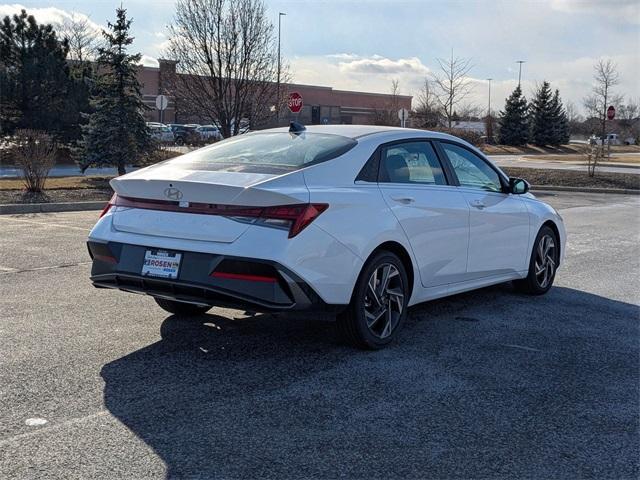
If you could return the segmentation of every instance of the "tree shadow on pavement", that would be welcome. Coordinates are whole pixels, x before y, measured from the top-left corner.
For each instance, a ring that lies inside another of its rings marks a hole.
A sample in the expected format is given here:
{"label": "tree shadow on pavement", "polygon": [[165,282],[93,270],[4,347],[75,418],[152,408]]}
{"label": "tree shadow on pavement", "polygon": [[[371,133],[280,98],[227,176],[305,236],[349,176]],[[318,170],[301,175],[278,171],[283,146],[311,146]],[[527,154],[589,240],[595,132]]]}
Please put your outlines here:
{"label": "tree shadow on pavement", "polygon": [[543,297],[517,296],[510,287],[498,286],[414,307],[398,344],[377,353],[354,350],[335,341],[332,323],[262,315],[237,320],[211,314],[192,319],[169,316],[161,325],[162,340],[103,366],[105,407],[164,460],[168,477],[333,478],[341,476],[362,478],[435,477],[559,477],[638,478],[638,306],[558,286]]}

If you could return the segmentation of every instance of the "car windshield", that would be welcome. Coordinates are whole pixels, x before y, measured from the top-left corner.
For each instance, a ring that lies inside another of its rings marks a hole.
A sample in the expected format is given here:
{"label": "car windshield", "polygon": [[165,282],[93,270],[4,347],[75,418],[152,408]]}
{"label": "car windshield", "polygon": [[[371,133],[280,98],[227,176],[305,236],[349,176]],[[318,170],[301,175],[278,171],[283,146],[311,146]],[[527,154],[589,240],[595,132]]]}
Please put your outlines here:
{"label": "car windshield", "polygon": [[345,153],[355,146],[357,142],[353,139],[337,135],[309,133],[294,135],[287,132],[277,133],[261,133],[249,134],[222,141],[213,145],[184,155],[175,159],[169,160],[170,164],[189,170],[205,170],[228,171],[255,173],[284,173],[297,170],[313,164],[320,163],[337,157]]}

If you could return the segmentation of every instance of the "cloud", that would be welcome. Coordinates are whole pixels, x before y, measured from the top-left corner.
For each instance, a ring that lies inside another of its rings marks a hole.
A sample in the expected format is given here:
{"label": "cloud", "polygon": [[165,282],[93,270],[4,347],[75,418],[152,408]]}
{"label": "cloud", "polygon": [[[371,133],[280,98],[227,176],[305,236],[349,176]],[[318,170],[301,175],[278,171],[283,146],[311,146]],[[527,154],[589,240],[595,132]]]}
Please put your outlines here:
{"label": "cloud", "polygon": [[104,27],[92,21],[89,16],[79,12],[73,11],[68,11],[53,7],[37,8],[32,8],[19,4],[5,4],[0,6],[0,18],[7,16],[12,16],[15,14],[20,14],[21,10],[26,10],[28,15],[33,15],[37,22],[43,24],[51,24],[56,28],[68,21],[73,20],[86,20],[88,26],[96,36],[100,35]]}
{"label": "cloud", "polygon": [[379,55],[362,56],[349,53],[333,53],[328,55],[295,57],[290,60],[291,70],[295,82],[306,84],[325,85],[339,89],[364,91],[382,93],[388,93],[391,87],[391,81],[397,79],[400,83],[400,90],[402,94],[410,94],[419,88],[430,70],[416,57],[392,59]]}
{"label": "cloud", "polygon": [[141,59],[140,64],[147,67],[158,67],[159,63],[157,59],[151,56],[147,55],[142,55]]}
{"label": "cloud", "polygon": [[417,57],[405,58],[394,60],[377,55],[367,58],[358,58],[340,62],[339,65],[340,70],[347,74],[391,74],[395,75],[406,74],[424,75],[428,74],[429,70]]}
{"label": "cloud", "polygon": [[589,14],[607,18],[616,22],[640,24],[640,3],[636,0],[609,0],[605,1],[601,0],[549,0],[552,10],[565,13],[574,14]]}

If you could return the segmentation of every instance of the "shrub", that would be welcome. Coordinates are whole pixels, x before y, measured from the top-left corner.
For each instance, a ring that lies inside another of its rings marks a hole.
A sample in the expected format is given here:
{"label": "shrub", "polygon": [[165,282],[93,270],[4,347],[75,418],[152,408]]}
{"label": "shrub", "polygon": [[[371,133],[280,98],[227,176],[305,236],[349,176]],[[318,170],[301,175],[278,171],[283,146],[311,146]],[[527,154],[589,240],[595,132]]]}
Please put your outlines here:
{"label": "shrub", "polygon": [[42,192],[50,170],[54,166],[57,147],[51,136],[41,131],[28,129],[24,129],[15,131],[14,145],[11,150],[11,155],[17,167],[22,170],[22,177],[26,190],[30,192]]}

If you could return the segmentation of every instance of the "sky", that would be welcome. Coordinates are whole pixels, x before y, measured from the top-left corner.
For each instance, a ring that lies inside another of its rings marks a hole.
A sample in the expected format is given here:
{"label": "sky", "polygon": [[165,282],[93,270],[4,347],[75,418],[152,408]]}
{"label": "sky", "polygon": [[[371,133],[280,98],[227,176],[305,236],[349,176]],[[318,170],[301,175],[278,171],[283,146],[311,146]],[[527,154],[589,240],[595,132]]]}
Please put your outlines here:
{"label": "sky", "polygon": [[[582,100],[592,88],[593,65],[600,58],[612,59],[618,66],[620,82],[615,91],[629,99],[640,99],[640,0],[290,0],[265,0],[269,17],[277,28],[278,12],[287,13],[282,19],[282,56],[288,64],[294,81],[298,83],[329,86],[339,89],[389,93],[393,78],[400,81],[400,93],[416,96],[428,75],[438,71],[437,58],[450,57],[452,49],[455,56],[472,59],[469,80],[473,86],[470,103],[486,109],[488,98],[488,78],[492,78],[491,86],[492,110],[502,109],[505,99],[517,85],[518,67],[515,60],[525,60],[522,71],[523,89],[528,98],[543,80],[549,81],[553,89],[558,88],[565,103],[571,102],[581,111]],[[23,0],[21,4],[0,4],[0,17],[25,9],[40,22],[58,23],[71,15],[86,15],[98,30],[115,17],[115,8],[122,3],[133,21],[134,48],[143,54],[143,63],[155,66],[167,43],[167,26],[174,16],[174,2],[170,0],[99,0],[95,1],[63,0],[52,2]]]}

